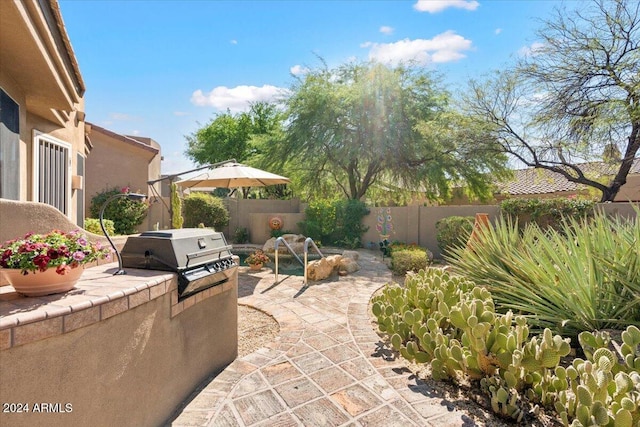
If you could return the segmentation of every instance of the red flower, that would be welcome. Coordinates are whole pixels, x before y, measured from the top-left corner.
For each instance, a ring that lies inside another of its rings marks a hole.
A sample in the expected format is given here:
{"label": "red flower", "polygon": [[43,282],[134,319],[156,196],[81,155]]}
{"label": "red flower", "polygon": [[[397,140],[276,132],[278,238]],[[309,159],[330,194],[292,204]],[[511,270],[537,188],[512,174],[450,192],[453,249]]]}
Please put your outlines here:
{"label": "red flower", "polygon": [[51,258],[45,255],[38,255],[33,259],[33,263],[37,266],[40,271],[46,271],[47,267],[48,264],[51,259]]}
{"label": "red flower", "polygon": [[67,274],[71,269],[72,268],[65,264],[62,264],[56,268],[56,273],[62,275]]}

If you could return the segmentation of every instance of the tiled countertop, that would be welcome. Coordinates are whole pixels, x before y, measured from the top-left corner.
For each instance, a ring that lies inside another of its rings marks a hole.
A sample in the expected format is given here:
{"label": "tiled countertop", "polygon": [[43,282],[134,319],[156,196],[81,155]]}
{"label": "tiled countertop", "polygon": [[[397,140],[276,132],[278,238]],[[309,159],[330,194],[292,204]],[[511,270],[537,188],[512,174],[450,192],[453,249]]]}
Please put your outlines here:
{"label": "tiled countertop", "polygon": [[[149,270],[127,269],[127,275],[113,276],[113,272],[118,268],[115,262],[85,269],[75,288],[65,293],[38,297],[25,297],[19,294],[10,286],[0,286],[0,350],[59,335],[101,321],[171,292],[172,317],[180,312],[183,308],[196,302],[194,296],[178,303],[177,296],[177,276],[173,273]],[[199,296],[199,300],[214,293],[211,289]]]}

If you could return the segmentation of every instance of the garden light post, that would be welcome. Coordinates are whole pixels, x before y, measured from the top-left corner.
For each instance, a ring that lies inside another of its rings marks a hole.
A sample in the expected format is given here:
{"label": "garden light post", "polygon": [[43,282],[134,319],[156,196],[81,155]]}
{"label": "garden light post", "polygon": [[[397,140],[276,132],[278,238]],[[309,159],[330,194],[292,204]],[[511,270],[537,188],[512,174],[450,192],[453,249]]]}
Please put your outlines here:
{"label": "garden light post", "polygon": [[114,243],[108,234],[104,226],[103,219],[104,212],[109,203],[115,199],[121,197],[125,197],[131,200],[138,201],[143,201],[146,199],[146,195],[137,193],[120,193],[112,196],[106,200],[102,207],[100,211],[99,218],[99,222],[103,233],[106,237],[116,254],[118,261],[118,270],[112,275],[123,275],[127,273],[123,268],[121,255]]}

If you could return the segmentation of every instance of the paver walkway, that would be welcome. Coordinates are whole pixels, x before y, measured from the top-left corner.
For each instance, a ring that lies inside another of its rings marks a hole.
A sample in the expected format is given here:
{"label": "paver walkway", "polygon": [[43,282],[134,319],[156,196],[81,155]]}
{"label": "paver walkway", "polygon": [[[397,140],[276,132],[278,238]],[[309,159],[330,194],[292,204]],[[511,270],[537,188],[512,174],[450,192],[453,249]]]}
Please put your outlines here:
{"label": "paver walkway", "polygon": [[305,288],[301,277],[279,275],[280,284],[274,285],[274,276],[270,270],[257,273],[241,273],[239,280],[239,302],[255,307],[273,316],[280,323],[280,335],[273,343],[235,361],[196,394],[171,425],[175,427],[190,426],[464,426],[474,425],[472,421],[446,403],[438,393],[413,376],[400,360],[393,360],[381,344],[368,315],[368,303],[372,294],[391,279],[391,273],[375,252],[360,251],[360,271],[331,281],[313,282]]}

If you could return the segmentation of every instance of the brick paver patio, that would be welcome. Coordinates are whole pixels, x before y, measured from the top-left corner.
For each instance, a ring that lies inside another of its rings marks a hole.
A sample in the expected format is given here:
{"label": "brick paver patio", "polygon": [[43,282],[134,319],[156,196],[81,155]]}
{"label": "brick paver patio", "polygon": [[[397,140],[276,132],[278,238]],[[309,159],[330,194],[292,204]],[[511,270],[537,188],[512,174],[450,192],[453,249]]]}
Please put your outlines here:
{"label": "brick paver patio", "polygon": [[374,291],[391,280],[391,274],[376,252],[360,251],[361,270],[348,276],[320,282],[312,282],[305,288],[301,277],[280,275],[280,283],[274,285],[274,276],[271,271],[241,273],[239,280],[239,302],[255,307],[273,316],[280,323],[280,335],[273,343],[235,361],[197,393],[172,423],[172,427],[191,426],[464,426],[474,425],[472,421],[446,403],[438,393],[411,375],[402,362],[388,357],[388,353],[381,344],[368,315],[368,302]]}

